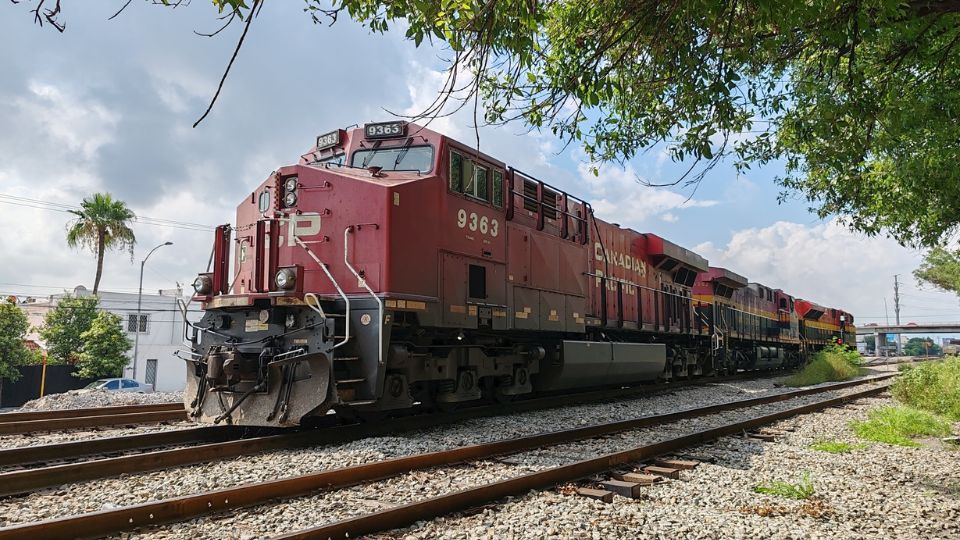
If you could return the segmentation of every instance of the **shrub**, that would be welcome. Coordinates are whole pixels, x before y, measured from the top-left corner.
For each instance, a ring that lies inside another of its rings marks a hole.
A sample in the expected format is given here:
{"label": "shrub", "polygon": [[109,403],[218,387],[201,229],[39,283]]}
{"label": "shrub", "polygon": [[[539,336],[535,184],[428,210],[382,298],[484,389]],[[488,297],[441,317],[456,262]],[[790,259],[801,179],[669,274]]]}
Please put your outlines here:
{"label": "shrub", "polygon": [[910,406],[945,416],[955,421],[960,421],[960,358],[952,358],[939,362],[927,362],[904,369],[891,388],[892,395],[898,400]]}
{"label": "shrub", "polygon": [[861,356],[856,352],[841,346],[831,345],[814,354],[812,360],[798,373],[786,379],[785,384],[792,387],[813,385],[831,381],[842,381],[851,379],[859,374],[859,367],[861,363]]}
{"label": "shrub", "polygon": [[870,411],[867,421],[853,421],[850,425],[856,435],[861,438],[868,440],[890,444],[912,447],[920,446],[911,438],[919,436],[945,436],[950,434],[950,423],[946,420],[930,413],[909,407],[902,406],[898,407],[889,406]]}
{"label": "shrub", "polygon": [[759,484],[753,488],[754,492],[788,498],[801,500],[810,498],[815,492],[809,473],[804,473],[797,484],[778,480],[773,481],[768,484]]}

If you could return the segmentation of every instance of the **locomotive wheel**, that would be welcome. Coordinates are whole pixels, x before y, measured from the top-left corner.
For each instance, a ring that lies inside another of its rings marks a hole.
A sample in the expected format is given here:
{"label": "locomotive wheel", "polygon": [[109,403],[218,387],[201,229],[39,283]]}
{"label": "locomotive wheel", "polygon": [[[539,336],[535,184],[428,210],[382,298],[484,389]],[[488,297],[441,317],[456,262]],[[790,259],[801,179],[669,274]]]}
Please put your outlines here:
{"label": "locomotive wheel", "polygon": [[517,396],[502,393],[501,387],[498,380],[492,377],[489,377],[484,379],[482,392],[484,400],[491,403],[506,404],[514,401]]}
{"label": "locomotive wheel", "polygon": [[503,394],[499,387],[490,385],[489,390],[485,389],[484,394],[486,401],[502,404],[506,404],[514,401],[517,396],[513,395]]}

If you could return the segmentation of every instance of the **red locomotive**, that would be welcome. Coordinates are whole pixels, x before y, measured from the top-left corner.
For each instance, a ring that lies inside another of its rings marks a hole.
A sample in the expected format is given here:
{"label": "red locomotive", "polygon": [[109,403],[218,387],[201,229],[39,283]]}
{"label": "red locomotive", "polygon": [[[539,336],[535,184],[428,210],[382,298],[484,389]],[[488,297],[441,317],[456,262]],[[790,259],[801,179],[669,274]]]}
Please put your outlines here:
{"label": "red locomotive", "polygon": [[721,268],[711,268],[705,259],[656,235],[641,233],[596,219],[588,203],[452,139],[411,123],[387,122],[324,134],[298,164],[279,168],[237,207],[237,225],[217,227],[212,265],[193,285],[206,313],[192,329],[185,404],[198,421],[270,426],[295,425],[333,410],[351,414],[423,407],[443,407],[483,399],[504,401],[532,393],[626,384],[747,369],[769,369],[798,364],[805,353],[853,332],[852,316],[799,300]]}

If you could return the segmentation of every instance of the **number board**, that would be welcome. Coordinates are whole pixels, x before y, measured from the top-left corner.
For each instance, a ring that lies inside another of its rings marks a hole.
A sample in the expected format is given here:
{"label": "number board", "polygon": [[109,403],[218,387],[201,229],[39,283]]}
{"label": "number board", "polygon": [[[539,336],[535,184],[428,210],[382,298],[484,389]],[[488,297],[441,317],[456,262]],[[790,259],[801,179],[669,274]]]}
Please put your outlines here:
{"label": "number board", "polygon": [[342,130],[336,130],[331,132],[318,136],[316,145],[318,150],[326,149],[340,144],[342,138],[341,135]]}
{"label": "number board", "polygon": [[406,123],[401,120],[396,122],[390,122],[367,124],[364,126],[364,130],[366,138],[391,138],[404,136],[406,132]]}

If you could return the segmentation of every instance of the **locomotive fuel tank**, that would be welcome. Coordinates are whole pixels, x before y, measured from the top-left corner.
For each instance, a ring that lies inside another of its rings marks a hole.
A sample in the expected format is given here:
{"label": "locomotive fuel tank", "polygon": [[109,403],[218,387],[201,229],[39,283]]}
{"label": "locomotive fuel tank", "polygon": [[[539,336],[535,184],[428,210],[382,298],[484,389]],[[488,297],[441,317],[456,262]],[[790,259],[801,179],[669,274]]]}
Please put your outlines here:
{"label": "locomotive fuel tank", "polygon": [[664,373],[667,355],[665,345],[658,344],[584,341],[563,341],[559,358],[548,364],[534,382],[534,387],[538,390],[558,390],[574,388],[582,388],[635,383],[655,380]]}

